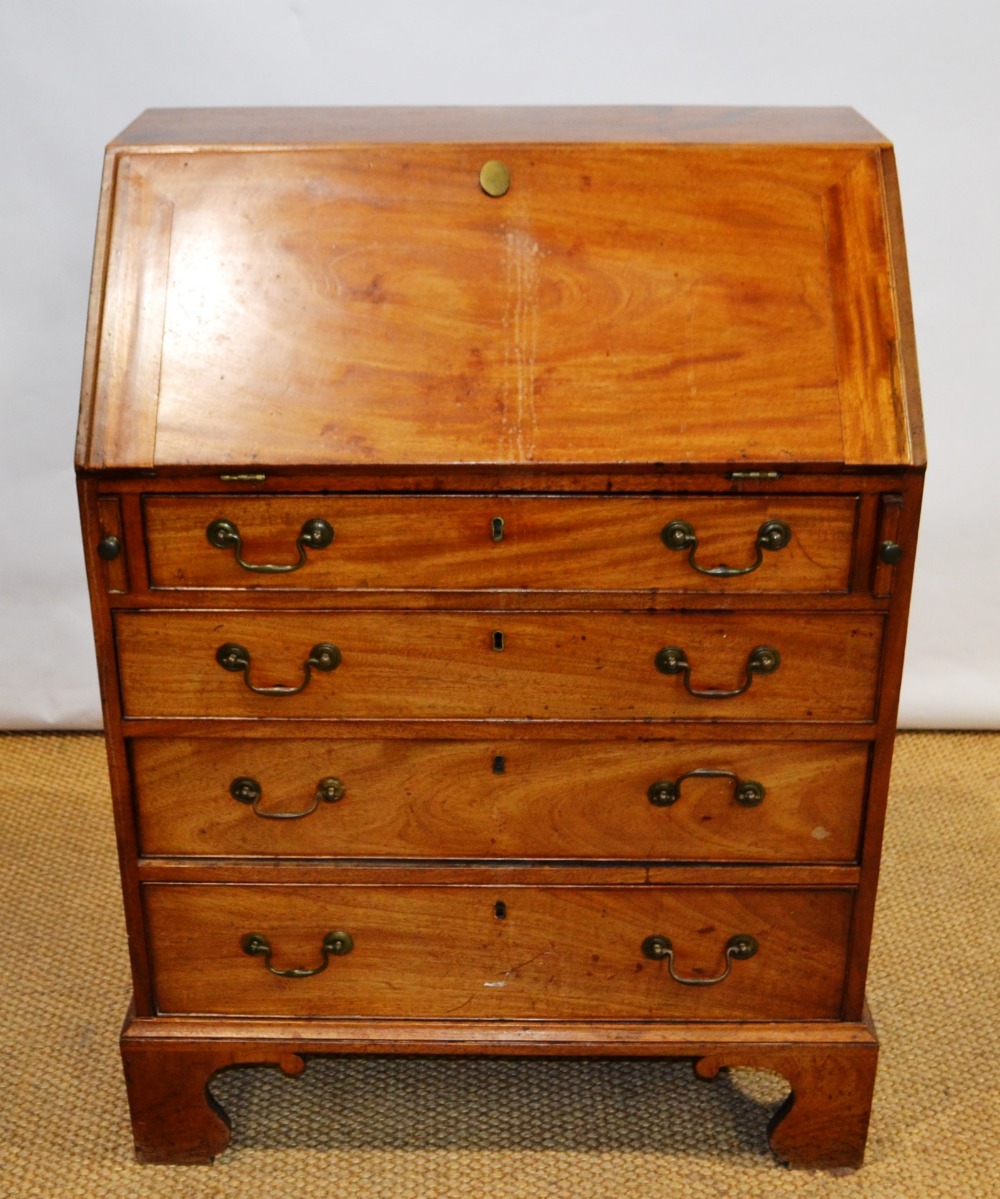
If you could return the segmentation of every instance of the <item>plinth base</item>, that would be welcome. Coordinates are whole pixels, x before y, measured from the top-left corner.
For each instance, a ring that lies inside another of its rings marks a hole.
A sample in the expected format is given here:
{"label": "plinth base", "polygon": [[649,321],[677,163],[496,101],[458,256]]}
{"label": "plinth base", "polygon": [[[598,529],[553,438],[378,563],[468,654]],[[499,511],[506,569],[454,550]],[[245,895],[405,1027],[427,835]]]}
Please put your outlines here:
{"label": "plinth base", "polygon": [[869,1014],[860,1023],[714,1024],[547,1023],[408,1021],[272,1021],[162,1018],[135,1019],[130,1011],[122,1033],[121,1047],[138,1160],[151,1163],[210,1163],[230,1142],[230,1126],[226,1114],[206,1090],[210,1078],[221,1069],[244,1064],[274,1064],[290,1076],[303,1072],[306,1056],[333,1054],[405,1054],[662,1057],[692,1058],[697,1076],[712,1079],[724,1066],[762,1068],[786,1077],[792,1092],[773,1118],[767,1132],[773,1152],[790,1166],[817,1169],[857,1168],[863,1162],[879,1046]]}

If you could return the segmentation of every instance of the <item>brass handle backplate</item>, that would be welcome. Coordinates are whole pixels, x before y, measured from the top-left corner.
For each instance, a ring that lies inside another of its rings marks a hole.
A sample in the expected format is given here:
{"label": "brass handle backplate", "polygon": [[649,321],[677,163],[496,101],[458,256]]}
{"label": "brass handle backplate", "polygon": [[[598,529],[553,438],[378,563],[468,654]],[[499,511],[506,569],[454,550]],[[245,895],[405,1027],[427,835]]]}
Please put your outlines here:
{"label": "brass handle backplate", "polygon": [[683,648],[671,646],[662,648],[655,655],[654,662],[657,670],[666,675],[682,675],[685,688],[692,696],[704,699],[727,699],[742,695],[749,689],[755,675],[774,673],[780,666],[781,656],[778,650],[767,646],[758,646],[747,657],[745,682],[738,688],[731,690],[698,690],[692,687],[690,679],[691,668]]}
{"label": "brass handle backplate", "polygon": [[752,573],[760,567],[764,558],[764,551],[779,551],[789,544],[792,534],[790,526],[780,520],[768,520],[759,527],[755,541],[756,558],[750,565],[736,568],[723,564],[709,568],[701,566],[695,559],[698,543],[697,535],[692,525],[682,520],[676,520],[667,524],[661,531],[661,540],[668,549],[679,551],[688,550],[688,563],[696,572],[715,577],[733,577]]}
{"label": "brass handle backplate", "polygon": [[235,523],[225,519],[214,520],[206,527],[206,536],[210,544],[222,550],[232,549],[237,563],[243,570],[267,574],[289,573],[299,569],[307,562],[306,549],[324,549],[332,543],[335,535],[333,527],[326,521],[320,518],[313,518],[304,523],[296,540],[298,560],[288,565],[256,564],[245,561],[242,556],[242,537]]}
{"label": "brass handle backplate", "polygon": [[730,938],[725,947],[725,969],[723,973],[713,978],[688,978],[680,976],[674,970],[674,953],[671,940],[666,936],[659,934],[648,936],[642,943],[641,950],[644,956],[654,961],[666,961],[671,978],[677,983],[688,986],[707,986],[719,984],[729,977],[734,960],[745,960],[751,958],[758,952],[759,944],[753,936],[742,932]]}
{"label": "brass handle backplate", "polygon": [[342,956],[351,952],[354,946],[353,939],[349,933],[342,931],[332,931],[325,935],[321,944],[322,962],[318,967],[309,968],[277,969],[272,964],[272,948],[266,936],[258,933],[249,933],[243,936],[240,943],[242,951],[247,955],[263,957],[265,968],[271,973],[282,978],[299,979],[316,976],[327,968],[331,956]]}
{"label": "brass handle backplate", "polygon": [[303,665],[303,681],[297,686],[285,686],[257,687],[250,681],[251,658],[248,649],[236,643],[227,643],[218,647],[215,660],[225,671],[242,673],[244,682],[248,689],[256,694],[266,696],[290,696],[302,692],[310,681],[312,671],[330,672],[338,667],[342,659],[341,651],[335,646],[328,643],[319,643],[314,646]]}
{"label": "brass handle backplate", "polygon": [[255,778],[243,776],[233,779],[229,788],[229,792],[233,799],[242,804],[251,805],[253,813],[261,818],[280,820],[300,819],[313,813],[321,801],[331,803],[339,801],[345,794],[344,784],[337,777],[328,777],[320,780],[315,789],[310,806],[299,811],[273,811],[263,810],[259,807],[263,794],[263,788]]}
{"label": "brass handle backplate", "polygon": [[742,806],[751,807],[759,805],[765,797],[765,789],[762,784],[753,780],[742,780],[732,771],[704,768],[697,768],[686,772],[673,780],[662,780],[652,783],[648,789],[647,794],[649,801],[656,806],[671,806],[680,798],[681,784],[689,778],[725,778],[732,781],[735,801]]}

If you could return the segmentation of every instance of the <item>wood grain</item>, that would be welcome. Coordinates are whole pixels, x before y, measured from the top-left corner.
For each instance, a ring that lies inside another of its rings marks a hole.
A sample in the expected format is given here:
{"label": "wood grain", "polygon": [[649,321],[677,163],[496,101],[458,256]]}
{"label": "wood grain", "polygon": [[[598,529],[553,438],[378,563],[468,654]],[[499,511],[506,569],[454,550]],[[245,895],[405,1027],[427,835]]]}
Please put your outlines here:
{"label": "wood grain", "polygon": [[[854,497],[479,497],[309,497],[151,496],[144,503],[152,581],[155,587],[300,589],[469,588],[718,592],[839,592],[847,591],[857,504]],[[212,520],[227,519],[239,528],[245,562],[287,564],[297,561],[296,540],[304,523],[319,516],[335,529],[335,542],[324,550],[309,551],[307,565],[291,574],[260,574],[240,568],[232,551],[213,548],[205,534]],[[702,568],[751,566],[756,560],[758,530],[768,521],[781,520],[793,531],[784,549],[764,552],[762,565],[750,574],[724,578],[700,573],[689,563],[687,551],[669,550],[659,534],[673,520],[687,521],[698,535],[696,561]],[[493,519],[502,520],[501,540],[493,540]]]}
{"label": "wood grain", "polygon": [[878,1042],[847,1046],[818,1046],[780,1051],[750,1044],[699,1059],[694,1066],[699,1077],[712,1080],[723,1066],[761,1067],[781,1074],[791,1083],[792,1092],[771,1119],[767,1133],[773,1153],[789,1165],[803,1169],[852,1170],[863,1165],[877,1065]]}
{"label": "wood grain", "polygon": [[754,863],[653,862],[565,861],[500,861],[485,859],[449,862],[414,860],[354,859],[337,861],[333,871],[329,860],[312,858],[210,859],[188,856],[167,858],[149,857],[139,859],[137,873],[141,883],[189,883],[326,885],[334,877],[338,884],[381,885],[542,885],[554,887],[631,886],[654,883],[676,885],[767,887],[781,886],[820,889],[832,887],[857,888],[862,871],[858,865]]}
{"label": "wood grain", "polygon": [[845,1017],[858,1019],[865,1005],[865,991],[893,754],[893,746],[901,687],[910,597],[913,582],[923,483],[922,471],[906,477],[902,491],[903,503],[899,508],[898,540],[904,551],[901,562],[893,568],[892,600],[886,626],[880,678],[879,719],[883,733],[874,743],[862,859],[863,880],[855,911],[851,937],[851,959],[845,1003]]}
{"label": "wood grain", "polygon": [[77,487],[84,555],[86,563],[101,700],[101,706],[112,798],[117,851],[132,979],[134,1010],[140,1016],[148,1016],[152,1010],[147,942],[138,884],[137,841],[135,812],[130,800],[130,779],[125,742],[122,732],[122,714],[113,623],[103,563],[96,553],[102,530],[99,508],[100,498],[95,479],[78,479]]}
{"label": "wood grain", "polygon": [[207,1091],[208,1080],[215,1071],[238,1065],[268,1063],[291,1075],[301,1072],[309,1056],[317,1054],[517,1054],[550,1056],[599,1053],[634,1057],[693,1056],[699,1076],[710,1080],[725,1063],[780,1072],[792,1083],[792,1096],[771,1121],[769,1134],[774,1149],[791,1167],[854,1169],[862,1162],[879,1042],[867,1014],[863,1022],[726,1023],[481,1021],[358,1020],[142,1019],[129,1015],[121,1041],[138,1160],[167,1163],[209,1162],[229,1144],[229,1121]]}
{"label": "wood grain", "polygon": [[[120,612],[115,617],[124,705],[126,716],[303,718],[314,717],[533,719],[662,718],[729,720],[873,720],[883,618],[872,614],[755,614],[466,613]],[[754,676],[748,690],[736,698],[705,699],[687,693],[681,675],[661,675],[653,661],[661,647],[678,646],[688,655],[694,689],[736,689],[746,681],[748,656],[759,645],[777,648],[783,659],[774,674]],[[312,646],[326,642],[339,648],[343,661],[332,673],[314,672],[303,692],[271,697],[251,692],[241,674],[227,672],[215,661],[218,648],[229,642],[246,647],[252,660],[248,678],[255,687],[300,685]],[[498,634],[503,636],[503,651],[493,649]]]}
{"label": "wood grain", "polygon": [[90,466],[113,466],[123,463],[145,469],[153,464],[157,430],[159,393],[174,207],[171,199],[149,185],[143,172],[130,158],[118,159],[114,188],[105,285],[102,301],[99,343],[97,347],[92,412],[81,408],[81,418],[91,426],[85,462]]}
{"label": "wood grain", "polygon": [[122,546],[117,556],[109,560],[101,559],[106,588],[110,594],[125,594],[129,592],[129,580],[120,499],[116,496],[104,495],[97,498],[97,510],[99,523],[98,544],[106,537],[116,538]]}
{"label": "wood grain", "polygon": [[[507,742],[501,733],[490,742],[363,741],[147,740],[132,743],[131,754],[142,851],[145,855],[470,859],[506,858],[852,862],[857,859],[862,805],[867,778],[868,745],[851,743],[687,745],[647,743]],[[756,807],[740,806],[732,779],[699,777],[683,781],[676,803],[657,807],[647,797],[651,784],[697,769],[727,770],[765,786],[765,799]],[[343,782],[345,796],[299,819],[264,818],[230,795],[232,780],[250,776],[261,785],[261,813],[302,813],[312,805],[319,781],[332,775]]]}
{"label": "wood grain", "polygon": [[136,1158],[140,1163],[181,1165],[209,1163],[229,1145],[231,1124],[224,1111],[208,1092],[208,1081],[218,1070],[238,1060],[238,1055],[218,1049],[194,1049],[176,1045],[163,1046],[144,1044],[123,1043],[122,1056]]}
{"label": "wood grain", "polygon": [[893,148],[886,146],[881,149],[879,158],[886,209],[885,214],[894,287],[892,293],[900,335],[897,345],[899,372],[898,387],[901,393],[913,463],[921,467],[926,466],[926,443],[917,360],[913,313],[898,176]]}
{"label": "wood grain", "polygon": [[515,184],[495,201],[478,187],[481,144],[341,146],[331,150],[120,154],[93,433],[86,466],[147,467],[154,433],[156,465],[553,464],[832,462],[898,464],[910,460],[885,337],[896,343],[877,150],[870,146],[620,145],[501,146]]}
{"label": "wood grain", "polygon": [[[851,464],[909,460],[905,409],[895,384],[898,377],[896,316],[889,281],[891,277],[878,156],[871,155],[862,159],[824,195],[823,214],[830,255],[830,277],[838,323],[837,352],[845,462]],[[883,285],[871,286],[877,278]]]}
{"label": "wood grain", "polygon": [[888,145],[884,136],[853,109],[824,107],[626,106],[585,106],[353,107],[331,108],[180,108],[147,110],[112,142],[112,147],[173,146],[239,146],[342,145],[346,143],[497,143],[610,142],[753,143],[815,143]]}
{"label": "wood grain", "polygon": [[[832,1019],[839,1014],[853,891],[660,888],[346,887],[147,885],[143,889],[153,946],[158,1011],[163,1014],[405,1017],[595,1019]],[[666,964],[644,958],[640,946],[647,935],[664,934],[674,942],[679,976],[709,979],[723,972],[725,943],[737,932],[757,937],[762,948],[753,959],[735,962],[727,980],[712,986],[685,986],[670,979]],[[271,941],[277,970],[317,966],[324,934],[342,928],[354,938],[354,949],[311,978],[278,978],[240,948],[243,934],[259,931]],[[494,915],[497,902],[505,904],[505,918]]]}
{"label": "wood grain", "polygon": [[703,464],[626,464],[613,469],[587,466],[553,471],[543,466],[454,465],[445,472],[434,466],[347,466],[333,470],[304,466],[246,473],[224,469],[177,467],[156,475],[125,471],[79,472],[94,477],[101,489],[123,495],[184,494],[281,495],[285,494],[374,495],[408,494],[433,495],[551,494],[556,495],[774,495],[858,495],[898,489],[900,477],[924,472],[919,468],[849,471],[841,464],[786,463],[772,472],[708,467]]}
{"label": "wood grain", "polygon": [[[883,562],[881,555],[881,546],[887,542],[899,544],[903,504],[903,495],[890,493],[881,497],[879,508],[877,533],[875,551],[872,556],[871,585],[872,594],[878,597],[886,597],[892,594],[893,587],[898,571],[898,564]],[[912,541],[908,541],[905,552],[913,552]]]}
{"label": "wood grain", "polygon": [[[779,1070],[794,1090],[770,1132],[778,1156],[811,1169],[860,1165],[878,1048],[863,1001],[925,455],[896,169],[887,140],[850,110],[592,109],[150,111],[107,150],[85,356],[77,462],[135,995],[121,1047],[141,1160],[209,1161],[229,1135],[205,1088],[216,1069],[264,1061],[296,1074],[310,1052],[593,1053],[690,1056],[706,1078],[728,1064]],[[289,562],[303,521],[328,518],[337,538],[293,575],[247,573],[204,538],[209,520],[235,520],[249,561]],[[704,576],[659,540],[671,519],[694,525],[701,565],[747,565],[765,519],[790,524],[792,543],[737,579]],[[254,686],[297,685],[318,641],[339,645],[343,661],[296,696],[260,697],[214,659],[224,641],[247,646]],[[638,948],[651,932],[672,937],[683,977],[708,979],[722,971],[725,941],[737,931],[757,936],[761,952],[709,987],[682,986]],[[739,697],[703,699],[653,667],[664,645],[683,648],[696,690],[739,688],[751,649],[771,644],[783,660]],[[323,933],[347,926],[357,945],[314,978],[277,978],[239,948],[243,931],[269,936],[277,968],[318,965]],[[330,774],[345,782],[345,795],[300,819],[268,820],[230,797],[234,777],[259,779],[264,813],[301,811]],[[652,806],[648,786],[702,767],[762,782],[763,803],[741,808],[729,779],[688,778],[673,806]],[[503,158],[513,179],[504,198],[485,197],[477,182],[484,159]],[[95,556],[101,531],[122,536],[126,552],[108,568]],[[904,547],[898,567],[877,564],[878,542],[890,536]]]}
{"label": "wood grain", "polygon": [[94,421],[99,415],[96,410],[95,391],[102,323],[104,314],[104,294],[107,277],[110,226],[112,213],[112,200],[117,170],[118,153],[109,147],[105,151],[98,208],[88,305],[83,368],[74,461],[77,472],[87,469],[92,460],[90,449]]}

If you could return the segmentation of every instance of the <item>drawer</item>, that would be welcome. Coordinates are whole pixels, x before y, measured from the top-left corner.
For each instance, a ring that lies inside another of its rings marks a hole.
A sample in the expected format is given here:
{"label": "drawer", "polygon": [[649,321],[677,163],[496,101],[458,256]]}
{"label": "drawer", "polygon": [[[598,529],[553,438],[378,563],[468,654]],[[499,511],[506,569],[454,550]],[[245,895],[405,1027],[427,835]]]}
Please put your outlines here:
{"label": "drawer", "polygon": [[724,743],[622,742],[581,743],[503,739],[493,741],[134,739],[130,747],[142,853],[149,855],[272,856],[410,859],[593,859],[821,862],[855,862],[868,769],[868,745],[851,742]]}
{"label": "drawer", "polygon": [[[147,496],[144,505],[151,582],[157,588],[451,589],[676,590],[703,592],[845,592],[848,588],[857,500],[853,496],[623,497],[355,497]],[[333,538],[317,548],[312,522],[325,521]],[[733,574],[705,573],[727,565]],[[282,568],[276,572],[260,571],[262,565]]]}
{"label": "drawer", "polygon": [[[127,717],[163,717],[611,719],[680,718],[695,719],[872,720],[884,618],[880,614],[696,613],[430,613],[193,611],[180,613],[118,612],[116,619],[124,710]],[[762,646],[778,651],[781,663],[770,673],[754,673],[754,664],[775,665],[775,657],[755,653]],[[260,694],[277,686],[287,693]]]}
{"label": "drawer", "polygon": [[[687,886],[559,887],[147,884],[144,888],[158,1012],[165,1014],[462,1018],[805,1020],[839,1017],[853,890]],[[323,941],[332,932],[349,934],[354,946],[345,954],[326,953],[323,972],[295,978],[278,976],[269,970],[313,970],[324,963]],[[736,935],[752,936],[759,945],[753,957],[727,960],[727,945]],[[643,946],[649,936],[669,939],[674,960],[646,957]],[[272,956],[246,952],[245,938],[254,934],[268,942]],[[722,982],[693,986],[670,977],[706,981],[721,976],[728,962],[732,970]]]}

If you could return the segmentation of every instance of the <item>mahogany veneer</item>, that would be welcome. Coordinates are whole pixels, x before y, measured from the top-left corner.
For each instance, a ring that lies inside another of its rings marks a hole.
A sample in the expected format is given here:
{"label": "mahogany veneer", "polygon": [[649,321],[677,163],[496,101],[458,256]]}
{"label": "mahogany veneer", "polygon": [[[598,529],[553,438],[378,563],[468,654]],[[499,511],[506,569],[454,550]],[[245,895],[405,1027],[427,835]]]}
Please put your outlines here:
{"label": "mahogany veneer", "polygon": [[[794,1091],[770,1130],[774,1151],[796,1166],[855,1167],[863,1158],[878,1043],[863,999],[925,459],[898,191],[890,144],[852,111],[652,109],[183,110],[146,113],[107,147],[76,459],[135,988],[121,1045],[138,1155],[144,1161],[207,1162],[228,1143],[228,1125],[205,1091],[214,1071],[264,1061],[298,1074],[312,1053],[600,1054],[691,1057],[706,1079],[728,1064],[777,1069]],[[479,174],[488,159],[505,164],[507,190]]]}

